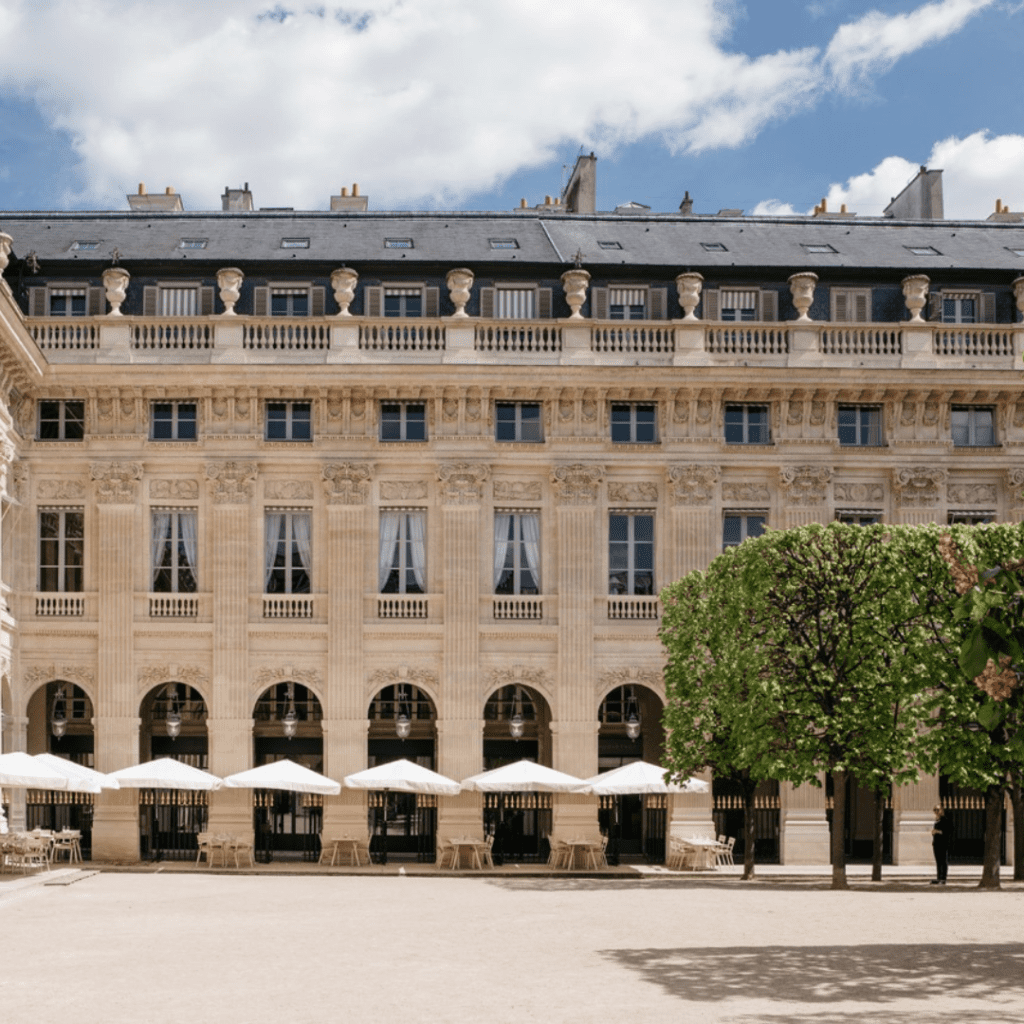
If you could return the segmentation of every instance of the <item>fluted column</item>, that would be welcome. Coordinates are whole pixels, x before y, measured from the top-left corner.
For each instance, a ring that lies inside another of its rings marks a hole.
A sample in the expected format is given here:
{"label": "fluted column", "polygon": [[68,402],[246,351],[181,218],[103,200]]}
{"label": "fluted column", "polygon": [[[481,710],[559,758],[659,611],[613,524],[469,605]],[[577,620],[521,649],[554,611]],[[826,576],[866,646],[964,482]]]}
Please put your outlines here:
{"label": "fluted column", "polygon": [[[213,462],[205,466],[211,502],[210,519],[212,557],[209,574],[213,609],[213,644],[211,693],[205,695],[208,707],[209,764],[211,772],[221,777],[253,767],[253,703],[247,680],[248,607],[248,581],[252,552],[249,542],[250,507],[257,470],[254,462]],[[223,789],[210,794],[209,826],[212,831],[251,837],[253,826],[251,790]]]}
{"label": "fluted column", "polygon": [[[133,657],[133,571],[136,547],[136,517],[141,464],[132,462],[93,462],[91,472],[96,490],[95,556],[90,560],[95,574],[98,605],[97,666],[97,694],[95,728],[96,769],[107,772],[139,763],[139,709],[135,700]],[[135,861],[139,860],[138,803],[136,790],[104,791],[95,798],[91,849],[95,860]]]}
{"label": "fluted column", "polygon": [[820,787],[806,783],[796,787],[786,783],[780,783],[780,864],[828,864],[830,860],[830,833],[826,811],[826,793],[822,777]]}
{"label": "fluted column", "polygon": [[703,570],[721,549],[721,523],[715,514],[714,503],[721,473],[718,466],[692,464],[668,466],[669,492],[672,500],[671,519],[671,531],[672,543],[670,552],[672,580],[676,580],[694,570]]}

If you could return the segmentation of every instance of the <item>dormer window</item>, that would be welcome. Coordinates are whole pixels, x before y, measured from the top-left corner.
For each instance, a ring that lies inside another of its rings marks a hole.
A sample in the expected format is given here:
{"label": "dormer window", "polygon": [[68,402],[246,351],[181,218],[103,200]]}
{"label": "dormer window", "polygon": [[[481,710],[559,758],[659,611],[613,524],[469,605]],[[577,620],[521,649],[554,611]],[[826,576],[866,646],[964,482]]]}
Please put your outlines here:
{"label": "dormer window", "polygon": [[621,242],[617,241],[598,241],[599,248],[606,250],[620,250],[623,248]]}
{"label": "dormer window", "polygon": [[386,238],[384,241],[384,247],[394,249],[411,249],[414,247],[412,238]]}
{"label": "dormer window", "polygon": [[199,250],[207,248],[208,240],[206,239],[181,239],[179,243],[179,248],[190,250]]}
{"label": "dormer window", "polygon": [[518,243],[516,239],[495,239],[493,238],[489,240],[491,250],[514,250],[519,248]]}
{"label": "dormer window", "polygon": [[728,251],[727,247],[722,243],[716,242],[702,242],[701,245],[702,249],[709,252],[724,252]]}
{"label": "dormer window", "polygon": [[98,250],[100,244],[99,241],[87,241],[82,240],[73,242],[70,248],[71,251],[93,251]]}
{"label": "dormer window", "polygon": [[283,238],[281,241],[281,248],[288,249],[308,249],[310,246],[310,240],[307,236],[306,238]]}
{"label": "dormer window", "polygon": [[831,244],[817,243],[802,244],[805,252],[809,254],[837,254],[838,251]]}
{"label": "dormer window", "polygon": [[929,246],[904,246],[911,254],[918,256],[936,256],[943,254],[933,247]]}

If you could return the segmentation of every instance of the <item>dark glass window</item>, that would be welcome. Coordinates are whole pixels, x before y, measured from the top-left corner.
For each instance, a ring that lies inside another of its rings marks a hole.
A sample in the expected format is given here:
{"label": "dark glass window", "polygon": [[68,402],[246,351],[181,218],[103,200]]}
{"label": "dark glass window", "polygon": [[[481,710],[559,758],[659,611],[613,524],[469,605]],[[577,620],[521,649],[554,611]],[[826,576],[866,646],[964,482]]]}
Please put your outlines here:
{"label": "dark glass window", "polygon": [[508,403],[498,402],[495,408],[495,440],[501,442],[539,442],[543,440],[542,434],[541,403],[523,402]]}
{"label": "dark glass window", "polygon": [[624,403],[611,405],[611,440],[615,443],[653,443],[656,439],[656,406],[652,404]]}
{"label": "dark glass window", "polygon": [[38,439],[43,440],[76,441],[84,439],[84,402],[76,400],[44,400],[39,402],[39,418]]}
{"label": "dark glass window", "polygon": [[615,514],[609,516],[609,595],[654,595],[653,561],[654,533],[653,527],[654,517],[649,514]]}
{"label": "dark glass window", "polygon": [[197,435],[196,423],[197,417],[195,403],[180,402],[170,402],[166,403],[154,403],[152,409],[152,440],[195,440]]}
{"label": "dark glass window", "polygon": [[426,441],[426,406],[422,403],[381,403],[381,418],[380,441]]}
{"label": "dark glass window", "polygon": [[727,405],[725,411],[725,441],[730,444],[770,444],[769,421],[769,410],[767,405]]}
{"label": "dark glass window", "polygon": [[267,407],[266,440],[311,441],[311,403],[295,401],[293,402],[268,402]]}

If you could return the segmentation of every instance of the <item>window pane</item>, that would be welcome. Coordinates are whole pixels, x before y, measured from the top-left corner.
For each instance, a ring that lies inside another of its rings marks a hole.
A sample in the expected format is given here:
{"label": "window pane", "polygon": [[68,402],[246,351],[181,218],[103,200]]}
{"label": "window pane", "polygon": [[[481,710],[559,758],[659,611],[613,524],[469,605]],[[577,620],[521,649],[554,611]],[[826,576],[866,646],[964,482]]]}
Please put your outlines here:
{"label": "window pane", "polygon": [[271,315],[278,316],[283,316],[288,314],[288,302],[289,296],[282,294],[273,294],[271,297]]}
{"label": "window pane", "polygon": [[267,410],[267,438],[274,440],[282,440],[287,438],[287,416],[288,408],[287,403],[268,403]]}
{"label": "window pane", "polygon": [[764,532],[766,521],[766,517],[762,516],[747,516],[747,537],[753,538],[761,536]]}
{"label": "window pane", "polygon": [[975,432],[974,445],[991,445],[995,444],[994,437],[993,415],[991,409],[974,409]]}
{"label": "window pane", "polygon": [[64,425],[64,440],[82,440],[84,436],[84,403],[79,401],[66,401],[64,405],[65,420]]}
{"label": "window pane", "polygon": [[743,426],[744,422],[744,411],[743,407],[727,407],[725,414],[725,438],[727,443],[744,443],[744,438]]}
{"label": "window pane", "polygon": [[290,296],[292,309],[292,314],[296,316],[307,316],[309,311],[308,304],[308,293],[303,293]]}
{"label": "window pane", "polygon": [[384,315],[387,316],[397,317],[402,315],[402,296],[385,295],[384,300]]}
{"label": "window pane", "polygon": [[180,403],[178,406],[178,430],[177,435],[179,440],[194,440],[196,437],[196,405],[192,403]]}
{"label": "window pane", "polygon": [[653,542],[653,516],[640,515],[633,517],[634,527],[634,538],[639,543],[643,542],[648,543]]}
{"label": "window pane", "polygon": [[768,422],[768,410],[764,407],[748,407],[749,429],[749,444],[765,444],[769,443]]}
{"label": "window pane", "polygon": [[631,407],[627,405],[613,405],[611,417],[611,440],[616,443],[628,443],[631,439]]}
{"label": "window pane", "polygon": [[169,403],[156,403],[153,408],[153,439],[168,440],[173,438],[173,405]]}
{"label": "window pane", "polygon": [[292,440],[311,440],[311,407],[309,403],[293,403],[292,410]]}
{"label": "window pane", "polygon": [[614,542],[617,541],[625,542],[628,537],[628,521],[629,517],[624,515],[612,515],[609,519],[609,539]]}
{"label": "window pane", "polygon": [[838,414],[838,429],[839,443],[845,445],[853,445],[857,444],[857,431],[856,427],[857,415],[857,409],[850,407],[840,407]]}
{"label": "window pane", "polygon": [[381,406],[381,440],[401,440],[401,407],[396,404],[386,404]]}
{"label": "window pane", "polygon": [[723,532],[723,546],[729,546],[739,545],[741,538],[741,518],[737,516],[726,516],[724,521]]}
{"label": "window pane", "polygon": [[426,439],[426,408],[424,404],[409,404],[405,407],[406,419],[406,440],[413,441],[422,441]]}
{"label": "window pane", "polygon": [[651,406],[637,406],[636,411],[636,435],[635,440],[639,443],[650,443],[655,441],[655,408]]}
{"label": "window pane", "polygon": [[964,409],[954,409],[952,412],[952,418],[951,423],[953,444],[959,446],[966,446],[970,444],[969,431],[969,411]]}
{"label": "window pane", "polygon": [[516,406],[509,404],[499,404],[496,408],[496,441],[514,441],[516,437]]}
{"label": "window pane", "polygon": [[418,317],[422,315],[422,298],[419,294],[410,296],[404,296],[405,304],[405,315],[411,317]]}

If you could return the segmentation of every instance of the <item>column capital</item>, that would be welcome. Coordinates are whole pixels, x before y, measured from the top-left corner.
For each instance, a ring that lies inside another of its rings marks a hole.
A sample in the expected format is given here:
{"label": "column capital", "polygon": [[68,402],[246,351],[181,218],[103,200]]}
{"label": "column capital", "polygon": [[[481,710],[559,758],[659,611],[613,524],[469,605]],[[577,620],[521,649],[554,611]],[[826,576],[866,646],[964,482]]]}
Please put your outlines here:
{"label": "column capital", "polygon": [[558,465],[551,471],[550,478],[555,488],[557,504],[564,506],[592,506],[596,504],[600,485],[604,478],[605,470],[603,465],[595,464],[572,463]]}
{"label": "column capital", "polygon": [[208,462],[205,467],[206,476],[209,483],[211,496],[214,503],[222,505],[246,505],[252,500],[253,486],[258,474],[256,463],[251,461]]}
{"label": "column capital", "polygon": [[325,464],[322,468],[322,480],[328,506],[351,506],[366,505],[369,495],[369,490],[375,467],[372,462],[343,462]]}
{"label": "column capital", "polygon": [[90,463],[90,477],[96,484],[96,499],[98,504],[110,504],[133,505],[138,501],[138,481],[142,479],[143,470],[140,462],[127,462],[112,461]]}
{"label": "column capital", "polygon": [[442,497],[442,505],[462,506],[479,505],[483,496],[483,486],[490,476],[491,468],[489,464],[481,463],[458,462],[441,464],[437,472],[438,478],[441,483]]}

